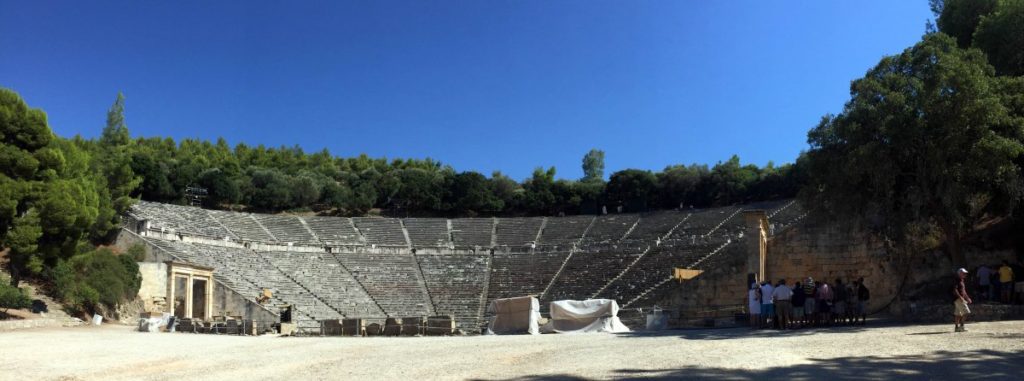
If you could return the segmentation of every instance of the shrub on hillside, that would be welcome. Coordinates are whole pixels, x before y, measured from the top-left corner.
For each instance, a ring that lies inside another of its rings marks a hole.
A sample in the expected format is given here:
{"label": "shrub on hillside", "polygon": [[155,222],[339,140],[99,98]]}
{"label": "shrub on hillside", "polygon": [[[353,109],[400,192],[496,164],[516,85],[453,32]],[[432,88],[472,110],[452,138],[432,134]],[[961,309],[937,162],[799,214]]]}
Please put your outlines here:
{"label": "shrub on hillside", "polygon": [[19,309],[31,307],[32,300],[19,288],[10,285],[6,282],[0,283],[0,316],[5,316],[8,309]]}
{"label": "shrub on hillside", "polygon": [[62,261],[53,269],[54,290],[72,312],[80,312],[94,313],[102,305],[113,309],[119,304],[135,297],[141,284],[141,277],[138,266],[132,255],[116,255],[108,248],[102,248],[77,255],[66,261]]}

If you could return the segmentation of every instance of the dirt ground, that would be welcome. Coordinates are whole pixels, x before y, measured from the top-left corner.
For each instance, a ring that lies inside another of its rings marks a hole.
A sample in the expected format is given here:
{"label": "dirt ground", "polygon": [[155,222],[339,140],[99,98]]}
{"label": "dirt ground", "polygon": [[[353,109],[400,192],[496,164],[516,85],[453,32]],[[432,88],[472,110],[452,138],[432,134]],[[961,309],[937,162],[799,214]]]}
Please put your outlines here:
{"label": "dirt ground", "polygon": [[285,380],[336,379],[357,380],[512,379],[533,380],[705,378],[726,380],[803,379],[841,380],[846,379],[1022,379],[1024,372],[1024,321],[968,324],[969,333],[952,333],[952,325],[882,325],[779,332],[737,329],[677,330],[654,333],[566,335],[384,338],[309,338],[253,337],[135,332],[124,326],[85,327],[15,331],[0,334],[0,380],[194,380]]}

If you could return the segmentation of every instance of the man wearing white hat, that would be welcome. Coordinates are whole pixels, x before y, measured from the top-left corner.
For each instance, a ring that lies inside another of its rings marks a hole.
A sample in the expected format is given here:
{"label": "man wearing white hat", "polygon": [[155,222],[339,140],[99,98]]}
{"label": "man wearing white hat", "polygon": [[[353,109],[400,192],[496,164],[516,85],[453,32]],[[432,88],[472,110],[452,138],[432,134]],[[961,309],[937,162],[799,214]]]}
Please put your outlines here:
{"label": "man wearing white hat", "polygon": [[966,292],[965,279],[968,272],[965,268],[961,268],[957,270],[957,277],[954,283],[954,310],[955,332],[965,332],[968,330],[963,326],[967,316],[970,312],[968,305],[972,303],[972,301]]}

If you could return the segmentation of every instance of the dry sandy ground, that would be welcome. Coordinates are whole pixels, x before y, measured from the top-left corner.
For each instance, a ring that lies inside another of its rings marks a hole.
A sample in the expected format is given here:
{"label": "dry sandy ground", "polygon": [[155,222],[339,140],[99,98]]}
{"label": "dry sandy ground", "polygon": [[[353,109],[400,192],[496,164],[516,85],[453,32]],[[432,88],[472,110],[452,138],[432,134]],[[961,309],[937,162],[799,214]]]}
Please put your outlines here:
{"label": "dry sandy ground", "polygon": [[617,335],[559,335],[480,337],[358,338],[293,338],[137,333],[124,326],[89,327],[19,331],[0,334],[0,380],[48,379],[77,380],[208,380],[406,379],[517,379],[532,380],[705,378],[710,379],[879,379],[1024,379],[1024,321],[970,324],[968,333],[952,334],[952,325],[876,326],[781,332],[738,329],[687,330]]}

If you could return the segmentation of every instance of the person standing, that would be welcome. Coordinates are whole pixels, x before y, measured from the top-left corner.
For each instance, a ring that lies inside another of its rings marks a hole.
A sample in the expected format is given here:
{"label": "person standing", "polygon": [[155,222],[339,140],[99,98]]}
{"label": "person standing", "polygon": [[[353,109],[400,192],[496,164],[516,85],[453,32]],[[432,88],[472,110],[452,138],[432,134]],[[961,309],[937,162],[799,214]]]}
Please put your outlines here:
{"label": "person standing", "polygon": [[1014,272],[1006,260],[1003,260],[1002,265],[998,270],[1000,284],[1001,286],[1001,301],[1004,303],[1010,303],[1014,282]]}
{"label": "person standing", "polygon": [[869,290],[864,283],[864,278],[862,277],[857,280],[857,314],[859,314],[861,322],[861,325],[866,325],[866,320],[867,304],[870,299],[870,294]]}
{"label": "person standing", "polygon": [[763,281],[761,287],[761,317],[764,323],[764,326],[770,328],[772,324],[774,324],[776,319],[774,317],[775,312],[772,297],[774,289],[770,281]]}
{"label": "person standing", "polygon": [[968,305],[972,303],[972,302],[966,291],[965,281],[968,271],[961,267],[957,272],[957,276],[954,285],[953,294],[954,292],[954,316],[955,328],[954,332],[965,332],[967,331],[964,325],[966,319],[970,312]]}
{"label": "person standing", "polygon": [[806,319],[809,325],[817,325],[817,319],[818,313],[816,305],[816,286],[812,277],[807,277],[807,278],[803,286],[804,287],[805,301],[804,303]]}
{"label": "person standing", "polygon": [[792,303],[793,311],[793,325],[796,326],[798,322],[801,328],[806,324],[805,317],[805,311],[804,307],[806,298],[804,290],[801,282],[797,282],[793,289]]}
{"label": "person standing", "polygon": [[992,284],[992,279],[991,279],[993,272],[991,268],[984,264],[982,264],[977,271],[979,291],[983,296],[985,300],[991,301],[993,299]]}
{"label": "person standing", "polygon": [[761,318],[760,311],[761,313],[761,291],[759,285],[755,282],[753,282],[748,293],[749,322],[751,329],[757,329],[760,324]]}
{"label": "person standing", "polygon": [[833,293],[833,307],[832,311],[834,318],[834,323],[841,324],[844,322],[844,318],[846,314],[846,308],[847,294],[846,289],[842,282],[841,278],[837,277],[834,282]]}
{"label": "person standing", "polygon": [[778,283],[774,288],[772,297],[776,311],[778,328],[783,330],[788,328],[791,319],[792,307],[791,301],[793,294],[792,290],[787,285],[785,279],[780,279]]}
{"label": "person standing", "polygon": [[823,279],[818,286],[816,297],[817,301],[816,301],[819,311],[819,319],[822,326],[831,325],[831,312],[834,295],[826,279]]}

